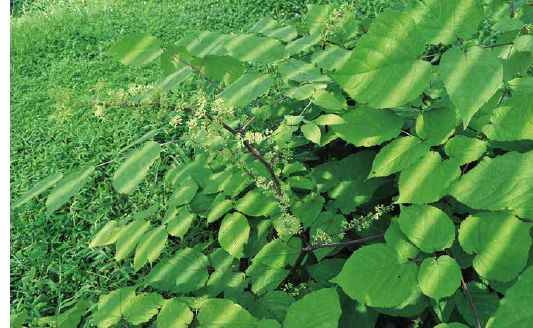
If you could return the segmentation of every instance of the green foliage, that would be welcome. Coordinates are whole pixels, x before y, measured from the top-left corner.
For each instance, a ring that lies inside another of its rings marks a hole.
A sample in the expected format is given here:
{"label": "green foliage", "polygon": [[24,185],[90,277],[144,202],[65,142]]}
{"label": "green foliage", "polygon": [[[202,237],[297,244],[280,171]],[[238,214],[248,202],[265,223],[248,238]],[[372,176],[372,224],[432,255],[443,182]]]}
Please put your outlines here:
{"label": "green foliage", "polygon": [[[499,17],[483,2],[426,0],[383,13],[372,20],[365,20],[347,5],[310,5],[303,22],[284,23],[269,17],[258,20],[246,33],[196,31],[170,42],[145,33],[127,34],[106,52],[111,58],[134,67],[161,59],[162,79],[150,88],[141,88],[120,99],[120,108],[164,108],[172,112],[170,132],[146,132],[113,155],[139,145],[114,172],[111,185],[122,195],[120,203],[128,203],[147,179],[161,185],[155,205],[130,216],[113,212],[88,244],[90,248],[103,247],[101,263],[110,263],[127,277],[124,284],[102,294],[87,319],[85,298],[57,317],[70,322],[86,321],[99,327],[146,324],[161,327],[300,327],[335,327],[358,321],[365,325],[422,323],[437,326],[505,326],[514,313],[523,321],[531,319],[515,308],[527,307],[519,294],[529,283],[531,204],[531,97],[522,62],[527,63],[529,27],[522,21]],[[15,203],[20,208],[54,185],[46,201],[48,216],[58,211],[89,183],[89,178],[112,160],[48,176]],[[169,106],[164,93],[197,80],[194,90]],[[496,49],[509,44],[486,44],[503,36],[520,47],[505,54]],[[114,261],[105,250],[114,243],[116,251]],[[104,110],[114,106],[109,101],[97,102]],[[520,4],[518,15],[526,15],[526,5]],[[176,139],[184,141],[177,147],[171,146]]]}

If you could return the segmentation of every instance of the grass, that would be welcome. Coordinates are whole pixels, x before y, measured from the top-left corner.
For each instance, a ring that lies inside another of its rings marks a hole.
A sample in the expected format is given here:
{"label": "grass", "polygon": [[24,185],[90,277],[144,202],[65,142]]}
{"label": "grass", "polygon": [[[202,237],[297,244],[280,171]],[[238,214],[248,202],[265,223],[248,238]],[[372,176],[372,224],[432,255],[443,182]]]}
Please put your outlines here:
{"label": "grass", "polygon": [[[154,127],[166,127],[166,132],[159,136],[160,141],[166,141],[178,135],[167,125],[172,113],[162,110],[109,109],[103,121],[94,115],[94,108],[84,105],[97,93],[96,89],[111,90],[127,88],[129,84],[144,85],[154,81],[160,72],[156,65],[132,69],[116,63],[104,55],[105,50],[123,34],[137,31],[150,32],[166,43],[173,42],[191,30],[200,29],[233,32],[246,30],[260,18],[269,15],[284,21],[300,21],[298,14],[306,12],[304,1],[222,0],[143,1],[97,0],[23,0],[13,2],[11,27],[11,190],[13,199],[27,190],[37,181],[54,172],[65,172],[90,162],[107,160],[116,157],[120,148]],[[110,178],[117,162],[105,167],[83,191],[54,216],[47,219],[42,198],[11,213],[11,306],[13,312],[29,310],[31,318],[53,315],[73,301],[82,298],[96,299],[98,295],[131,283],[137,276],[126,266],[116,265],[108,249],[89,250],[87,245],[92,235],[108,220],[122,217],[161,203],[164,195],[156,174],[151,175],[130,198],[121,197],[112,189]],[[370,1],[356,1],[361,14],[371,16],[394,1]],[[199,86],[197,82],[186,82],[171,97],[185,98]],[[193,243],[204,233],[199,229],[187,243]],[[170,161],[161,161],[158,165],[163,169]]]}

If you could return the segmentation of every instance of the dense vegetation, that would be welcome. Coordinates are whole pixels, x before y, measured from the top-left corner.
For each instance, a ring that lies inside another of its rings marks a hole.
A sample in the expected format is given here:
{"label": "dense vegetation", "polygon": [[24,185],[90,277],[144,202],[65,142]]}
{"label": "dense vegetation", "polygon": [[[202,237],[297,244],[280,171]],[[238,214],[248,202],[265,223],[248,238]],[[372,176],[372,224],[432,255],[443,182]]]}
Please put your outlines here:
{"label": "dense vegetation", "polygon": [[[14,271],[16,289],[12,296],[19,322],[63,327],[153,324],[158,327],[239,327],[455,326],[528,327],[533,320],[528,290],[533,283],[533,269],[528,268],[531,244],[532,183],[533,95],[528,71],[533,61],[532,10],[526,3],[502,1],[430,0],[422,2],[389,4],[394,8],[371,18],[382,9],[379,3],[369,7],[346,4],[261,8],[278,18],[252,19],[243,33],[225,26],[215,31],[185,31],[176,43],[176,32],[168,34],[149,28],[129,32],[112,45],[99,49],[99,65],[110,57],[133,68],[114,68],[127,76],[145,77],[143,83],[121,89],[102,82],[86,85],[86,96],[65,87],[51,90],[55,108],[52,117],[54,138],[71,139],[74,130],[89,149],[81,153],[75,146],[63,167],[63,153],[50,165],[37,164],[46,177],[14,201],[13,260],[20,263]],[[48,240],[44,248],[62,248],[41,252],[38,266],[21,263],[32,259],[22,249],[39,247],[27,235]],[[20,153],[34,154],[21,136],[12,148],[21,165],[28,165]],[[19,45],[14,38],[12,53],[26,53],[33,45],[22,31]],[[12,76],[39,74],[23,64],[13,65]],[[32,200],[50,189],[44,210]],[[45,298],[27,298],[42,282]],[[59,264],[44,259],[49,251],[61,254]],[[61,261],[72,253],[78,258],[64,266]],[[95,74],[118,76],[104,68]],[[79,123],[92,121],[97,130]],[[303,21],[293,13],[306,11]],[[55,303],[42,302],[55,295]]]}

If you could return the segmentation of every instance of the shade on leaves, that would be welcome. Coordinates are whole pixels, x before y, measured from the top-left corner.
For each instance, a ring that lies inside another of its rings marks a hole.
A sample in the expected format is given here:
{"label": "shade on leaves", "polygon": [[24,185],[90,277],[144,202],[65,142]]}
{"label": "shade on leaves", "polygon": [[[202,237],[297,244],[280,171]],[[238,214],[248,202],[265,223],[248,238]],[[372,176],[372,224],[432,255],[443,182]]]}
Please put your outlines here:
{"label": "shade on leaves", "polygon": [[227,252],[236,258],[240,258],[244,256],[243,251],[245,243],[247,243],[250,231],[248,221],[245,216],[238,212],[234,212],[225,216],[221,223],[218,234],[218,240],[222,248]]}
{"label": "shade on leaves", "polygon": [[412,18],[407,13],[397,12],[384,12],[374,19],[367,33],[360,38],[348,61],[332,76],[342,89],[348,93],[354,99],[375,108],[389,108],[402,105],[414,99],[421,94],[429,82],[432,74],[432,66],[427,62],[417,58],[424,51],[425,43],[423,37]]}
{"label": "shade on leaves", "polygon": [[368,147],[377,145],[394,138],[400,133],[403,122],[402,118],[390,110],[382,110],[364,108],[353,110],[342,116],[345,123],[334,125],[330,128],[341,138],[347,142],[356,146],[361,146]]}
{"label": "shade on leaves", "polygon": [[133,33],[124,37],[112,46],[107,52],[112,58],[126,65],[137,66],[146,64],[154,60],[160,56],[163,51],[161,48],[160,42],[154,37],[149,34],[141,33]]}
{"label": "shade on leaves", "polygon": [[274,38],[266,37],[261,37],[251,34],[237,34],[239,35],[234,35],[225,43],[225,47],[229,55],[241,61],[263,64],[272,64],[280,61],[288,57],[288,53],[282,43]]}
{"label": "shade on leaves", "polygon": [[73,171],[66,175],[57,183],[55,187],[48,196],[46,201],[47,215],[50,215],[63,206],[73,196],[80,191],[80,190],[87,182],[92,173],[94,172],[95,168],[94,166],[89,166]]}
{"label": "shade on leaves", "polygon": [[497,211],[507,209],[515,210],[522,209],[533,209],[533,150],[525,153],[510,152],[494,158],[485,157],[479,162],[477,166],[464,175],[451,189],[450,194],[459,201],[472,208]]}
{"label": "shade on leaves", "polygon": [[490,119],[490,123],[483,128],[483,132],[490,140],[504,141],[533,140],[533,94],[528,95],[515,95],[499,107],[494,110]]}
{"label": "shade on leaves", "polygon": [[100,328],[105,328],[113,326],[119,322],[124,314],[128,304],[135,296],[135,287],[127,287],[125,288],[118,289],[107,294],[100,296],[97,308],[93,312],[93,322]]}
{"label": "shade on leaves", "polygon": [[[362,247],[353,253],[346,262],[341,272],[332,281],[340,286],[347,295],[351,298],[357,301],[373,307],[396,307],[400,308],[406,306],[420,294],[417,284],[418,267],[415,263],[409,262],[401,263],[397,258],[395,253],[384,244],[375,244]],[[381,286],[377,289],[373,286]]]}
{"label": "shade on leaves", "polygon": [[525,266],[527,262],[532,242],[530,235],[529,236],[530,225],[521,221],[511,214],[492,212],[484,212],[469,216],[465,221],[461,223],[458,238],[462,248],[469,254],[474,254],[473,267],[479,275],[486,279],[500,281],[509,281],[516,277]]}
{"label": "shade on leaves", "polygon": [[124,316],[126,320],[132,324],[137,325],[144,323],[150,320],[153,316],[157,314],[159,309],[163,302],[163,297],[156,293],[143,293],[137,295],[130,299],[124,311]]}
{"label": "shade on leaves", "polygon": [[446,255],[442,255],[436,259],[432,258],[427,258],[421,263],[418,278],[418,283],[422,293],[432,298],[438,300],[453,295],[461,283],[461,270],[458,264],[453,258]]}
{"label": "shade on leaves", "polygon": [[399,137],[380,149],[373,162],[370,177],[375,177],[386,176],[400,171],[411,165],[428,152],[429,146],[421,141],[419,138],[411,136],[404,137]]}
{"label": "shade on leaves", "polygon": [[152,230],[147,233],[142,237],[137,245],[135,254],[134,259],[134,270],[137,271],[144,266],[147,262],[151,264],[157,259],[165,247],[168,235],[164,225],[162,225]]}
{"label": "shade on leaves", "polygon": [[221,92],[218,96],[220,98],[230,105],[240,107],[244,107],[260,96],[267,92],[273,84],[274,80],[272,76],[268,74],[262,74],[254,72],[246,73]]}
{"label": "shade on leaves", "polygon": [[192,321],[194,316],[192,312],[188,306],[176,299],[168,299],[170,300],[165,300],[157,317],[156,324],[156,328],[186,328]]}
{"label": "shade on leaves", "polygon": [[262,190],[258,189],[252,189],[236,202],[235,209],[242,213],[246,215],[255,216],[266,216],[271,214],[278,209],[278,204],[273,196],[265,194]]}
{"label": "shade on leaves", "polygon": [[462,135],[457,135],[449,140],[444,146],[445,153],[452,159],[460,165],[472,162],[477,160],[486,152],[487,148],[487,142],[474,138],[469,137]]}
{"label": "shade on leaves", "polygon": [[116,243],[116,247],[115,260],[119,261],[127,257],[134,249],[139,241],[143,236],[145,232],[149,229],[150,223],[145,221],[144,219],[137,219],[126,226],[122,231]]}
{"label": "shade on leaves", "polygon": [[228,299],[210,299],[202,306],[198,314],[198,322],[200,328],[213,328],[236,327],[255,327],[259,321],[244,308]]}
{"label": "shade on leaves", "polygon": [[455,238],[455,228],[453,223],[446,213],[436,207],[429,205],[413,205],[411,206],[401,206],[400,211],[400,215],[398,221],[401,231],[406,235],[411,242],[423,251],[427,253],[431,253],[449,248],[452,244]]}
{"label": "shade on leaves", "polygon": [[323,328],[332,327],[337,327],[339,319],[341,315],[341,309],[338,295],[335,288],[326,288],[311,292],[295,302],[288,308],[286,317],[283,323],[283,327],[287,328],[308,327],[319,327]]}
{"label": "shade on leaves", "polygon": [[149,141],[144,144],[142,148],[137,150],[130,154],[124,163],[118,168],[113,177],[113,186],[118,192],[126,194],[131,194],[147,175],[148,171],[151,166],[159,156],[162,147],[156,141]]}
{"label": "shade on leaves", "polygon": [[464,128],[468,125],[473,116],[481,107],[485,103],[494,95],[502,83],[503,73],[503,66],[496,56],[491,53],[489,49],[484,49],[477,47],[471,47],[466,54],[457,48],[450,49],[443,54],[441,60],[438,70],[440,76],[443,81],[451,100],[456,107],[463,123]]}

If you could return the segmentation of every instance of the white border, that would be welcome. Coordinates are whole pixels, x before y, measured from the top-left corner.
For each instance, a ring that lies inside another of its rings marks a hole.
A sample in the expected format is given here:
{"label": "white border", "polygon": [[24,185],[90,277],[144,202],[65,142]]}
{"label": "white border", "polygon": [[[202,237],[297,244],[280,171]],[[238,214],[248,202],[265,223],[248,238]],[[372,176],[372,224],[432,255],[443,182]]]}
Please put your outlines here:
{"label": "white border", "polygon": [[0,8],[0,41],[1,45],[0,54],[0,158],[0,209],[1,213],[0,220],[0,242],[1,262],[0,266],[1,270],[0,283],[0,327],[9,327],[10,299],[8,297],[10,290],[10,272],[9,268],[10,260],[9,254],[10,240],[10,155],[10,59],[10,28],[9,1],[2,1]]}

